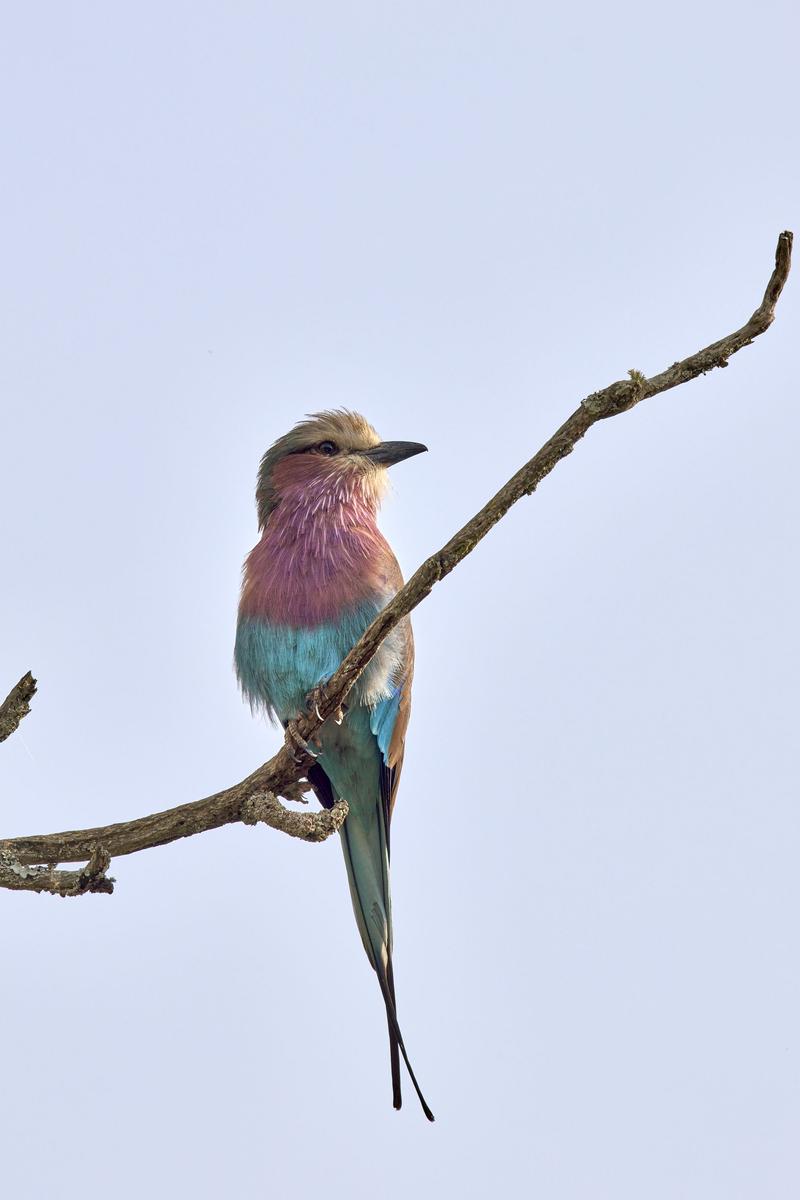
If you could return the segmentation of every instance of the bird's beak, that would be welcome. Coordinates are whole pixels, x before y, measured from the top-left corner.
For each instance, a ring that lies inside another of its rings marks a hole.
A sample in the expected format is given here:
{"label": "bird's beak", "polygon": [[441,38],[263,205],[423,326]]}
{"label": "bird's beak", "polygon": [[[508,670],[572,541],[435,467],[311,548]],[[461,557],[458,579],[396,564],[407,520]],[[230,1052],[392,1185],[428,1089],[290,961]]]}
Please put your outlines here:
{"label": "bird's beak", "polygon": [[427,447],[421,443],[402,441],[385,441],[361,453],[374,463],[384,466],[391,466],[420,453],[427,451]]}

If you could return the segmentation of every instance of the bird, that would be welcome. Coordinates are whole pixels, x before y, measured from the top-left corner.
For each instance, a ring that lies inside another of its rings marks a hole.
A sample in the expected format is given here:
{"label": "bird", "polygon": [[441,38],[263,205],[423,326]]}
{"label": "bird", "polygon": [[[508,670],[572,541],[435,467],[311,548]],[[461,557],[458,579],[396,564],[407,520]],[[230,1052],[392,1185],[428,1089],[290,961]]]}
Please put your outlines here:
{"label": "bird", "polygon": [[[377,524],[377,514],[388,483],[387,468],[428,450],[421,442],[382,441],[364,416],[343,408],[312,414],[274,442],[261,459],[255,493],[260,538],[245,560],[236,631],[234,662],[240,688],[254,710],[261,710],[289,730],[370,623],[404,584],[399,564]],[[376,974],[385,1005],[389,1036],[393,1107],[402,1106],[401,1054],[426,1118],[434,1120],[409,1061],[398,1021],[392,959],[393,935],[389,878],[390,824],[402,767],[410,707],[415,646],[408,616],[390,632],[356,682],[341,712],[325,721],[315,736],[307,779],[323,808],[345,799],[349,809],[340,834],[353,910],[367,957]]]}

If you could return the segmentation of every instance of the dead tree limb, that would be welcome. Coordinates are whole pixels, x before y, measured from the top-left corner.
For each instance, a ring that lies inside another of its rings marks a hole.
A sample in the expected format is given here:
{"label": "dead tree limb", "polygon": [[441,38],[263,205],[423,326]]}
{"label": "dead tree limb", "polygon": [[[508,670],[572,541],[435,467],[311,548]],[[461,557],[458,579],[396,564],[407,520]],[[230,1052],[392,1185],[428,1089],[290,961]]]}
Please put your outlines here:
{"label": "dead tree limb", "polygon": [[[597,422],[626,411],[644,400],[683,384],[717,367],[727,367],[729,358],[769,329],[791,265],[792,234],[784,231],[778,239],[774,268],[761,303],[743,327],[649,378],[632,369],[626,378],[588,396],[548,441],[442,549],[426,560],[387,606],[378,615],[315,699],[314,712],[307,712],[295,725],[300,738],[310,740],[327,717],[337,713],[356,680],[390,630],[428,595],[436,583],[449,574],[521,497],[532,494],[540,483]],[[348,812],[344,801],[322,812],[300,813],[288,810],[276,798],[284,794],[295,800],[309,762],[297,753],[297,743],[288,738],[276,755],[242,782],[210,797],[144,817],[98,828],[0,840],[0,887],[20,887],[20,883],[6,882],[32,864],[45,864],[22,887],[67,894],[111,889],[106,878],[107,859],[157,846],[231,823],[263,823],[306,841],[322,841],[340,828]],[[0,708],[0,741],[14,731],[27,710],[25,697],[13,698],[27,679],[36,690],[30,675],[25,677]],[[82,872],[55,872],[56,863],[89,861]],[[48,873],[55,878],[51,885],[43,883]]]}

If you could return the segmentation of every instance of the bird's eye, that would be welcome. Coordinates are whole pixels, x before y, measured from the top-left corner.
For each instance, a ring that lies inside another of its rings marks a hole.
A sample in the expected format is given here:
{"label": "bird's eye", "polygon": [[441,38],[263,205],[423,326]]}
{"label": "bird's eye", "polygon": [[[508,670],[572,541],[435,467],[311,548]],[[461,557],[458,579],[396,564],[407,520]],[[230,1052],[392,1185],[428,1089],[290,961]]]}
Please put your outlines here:
{"label": "bird's eye", "polygon": [[317,448],[320,453],[330,456],[335,455],[338,451],[338,446],[333,441],[327,440],[318,444]]}

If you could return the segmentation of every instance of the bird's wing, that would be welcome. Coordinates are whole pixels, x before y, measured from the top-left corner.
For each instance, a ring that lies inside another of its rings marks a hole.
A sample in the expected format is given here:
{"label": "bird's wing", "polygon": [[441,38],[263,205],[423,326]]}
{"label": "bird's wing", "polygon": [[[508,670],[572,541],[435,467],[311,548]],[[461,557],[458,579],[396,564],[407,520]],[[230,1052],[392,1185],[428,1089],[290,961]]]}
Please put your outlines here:
{"label": "bird's wing", "polygon": [[[397,667],[392,680],[393,692],[388,698],[377,705],[372,713],[371,728],[377,739],[381,755],[381,790],[388,841],[389,828],[403,763],[405,740],[411,709],[411,694],[414,666],[414,642],[410,619],[406,616],[396,628],[400,643]],[[395,593],[403,586],[403,575],[395,556],[387,545],[386,581]]]}
{"label": "bird's wing", "polygon": [[386,825],[388,832],[403,763],[406,732],[410,716],[411,704],[411,691],[414,663],[414,646],[410,622],[406,619],[400,629],[403,639],[400,660],[392,681],[393,690],[390,696],[378,703],[372,711],[370,724],[377,741],[381,756],[380,785]]}

